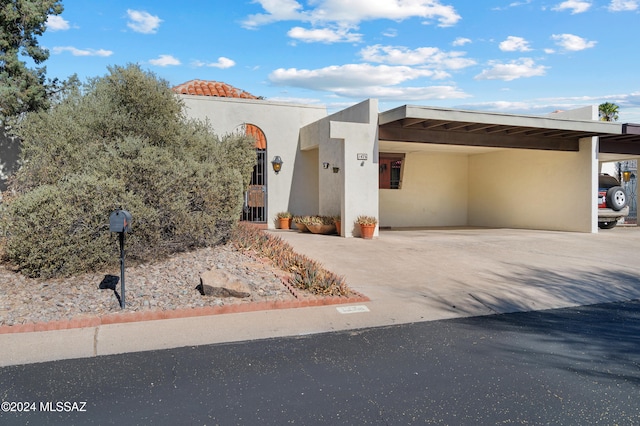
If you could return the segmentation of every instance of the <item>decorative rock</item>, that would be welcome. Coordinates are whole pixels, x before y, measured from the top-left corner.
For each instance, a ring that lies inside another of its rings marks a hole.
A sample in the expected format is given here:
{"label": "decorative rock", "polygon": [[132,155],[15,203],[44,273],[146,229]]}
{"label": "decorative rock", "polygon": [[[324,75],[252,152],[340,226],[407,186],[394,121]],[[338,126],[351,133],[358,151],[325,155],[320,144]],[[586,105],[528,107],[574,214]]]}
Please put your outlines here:
{"label": "decorative rock", "polygon": [[242,282],[226,270],[222,269],[211,269],[201,274],[199,282],[205,286],[223,288],[243,293],[250,293],[250,286]]}

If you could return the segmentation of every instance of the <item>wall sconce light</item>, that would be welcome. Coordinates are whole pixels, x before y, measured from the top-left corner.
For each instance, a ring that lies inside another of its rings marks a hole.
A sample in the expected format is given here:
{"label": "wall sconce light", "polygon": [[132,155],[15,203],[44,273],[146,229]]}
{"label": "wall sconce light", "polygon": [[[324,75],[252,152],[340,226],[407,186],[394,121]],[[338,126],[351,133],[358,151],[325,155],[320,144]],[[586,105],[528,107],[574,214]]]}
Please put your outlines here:
{"label": "wall sconce light", "polygon": [[275,156],[273,160],[271,161],[274,172],[277,174],[280,172],[283,162],[280,156]]}
{"label": "wall sconce light", "polygon": [[330,164],[327,162],[323,162],[323,167],[324,169],[328,169]]}
{"label": "wall sconce light", "polygon": [[334,173],[338,173],[340,169],[339,167],[334,167],[332,168],[333,172]]}
{"label": "wall sconce light", "polygon": [[632,173],[629,171],[623,171],[622,175],[623,177],[624,182],[629,182],[631,178]]}

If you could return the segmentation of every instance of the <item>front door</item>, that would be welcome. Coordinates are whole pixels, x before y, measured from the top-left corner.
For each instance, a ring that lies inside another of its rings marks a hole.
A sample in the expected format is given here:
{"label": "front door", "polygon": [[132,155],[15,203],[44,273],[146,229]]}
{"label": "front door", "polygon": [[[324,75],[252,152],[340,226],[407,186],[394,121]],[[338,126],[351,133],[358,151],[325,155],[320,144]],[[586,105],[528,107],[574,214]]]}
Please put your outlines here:
{"label": "front door", "polygon": [[266,179],[267,175],[266,146],[266,139],[263,132],[256,126],[249,124],[245,124],[245,134],[253,136],[256,141],[256,148],[257,162],[254,168],[248,190],[244,193],[244,203],[242,217],[243,221],[257,222],[266,223],[267,191],[267,184]]}

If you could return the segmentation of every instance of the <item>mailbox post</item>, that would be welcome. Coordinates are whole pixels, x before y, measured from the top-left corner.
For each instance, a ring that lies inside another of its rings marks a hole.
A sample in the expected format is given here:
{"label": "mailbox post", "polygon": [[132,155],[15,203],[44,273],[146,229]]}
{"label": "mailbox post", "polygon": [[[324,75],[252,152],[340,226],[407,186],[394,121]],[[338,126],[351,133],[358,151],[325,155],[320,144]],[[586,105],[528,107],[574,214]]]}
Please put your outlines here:
{"label": "mailbox post", "polygon": [[121,282],[121,308],[124,309],[126,305],[125,304],[125,249],[124,251],[125,233],[132,231],[131,230],[131,224],[132,218],[130,213],[125,210],[118,209],[110,214],[109,223],[110,221],[110,232],[115,232],[119,234],[120,256]]}

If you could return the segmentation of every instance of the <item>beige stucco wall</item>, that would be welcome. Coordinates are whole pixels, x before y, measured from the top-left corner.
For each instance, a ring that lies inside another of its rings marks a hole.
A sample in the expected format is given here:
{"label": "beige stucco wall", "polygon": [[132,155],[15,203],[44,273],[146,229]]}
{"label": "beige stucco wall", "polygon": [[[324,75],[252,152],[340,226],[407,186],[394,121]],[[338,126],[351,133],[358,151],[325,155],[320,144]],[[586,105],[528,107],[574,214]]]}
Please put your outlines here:
{"label": "beige stucco wall", "polygon": [[402,173],[402,184],[400,189],[380,189],[380,225],[384,227],[458,226],[467,226],[468,196],[468,166],[469,162],[467,154],[453,154],[434,152],[414,152],[405,155]]}
{"label": "beige stucco wall", "polygon": [[[479,154],[430,151],[408,152],[404,160],[402,190],[378,190],[378,104],[376,100],[368,100],[327,117],[325,108],[250,100],[183,96],[188,116],[196,118],[208,118],[218,134],[230,133],[246,122],[260,127],[266,136],[268,162],[277,154],[284,160],[282,171],[277,175],[268,166],[268,226],[273,227],[276,212],[288,210],[297,215],[317,214],[342,216],[342,236],[348,237],[360,235],[354,222],[358,215],[378,216],[380,226],[485,226],[597,232],[597,208],[596,204],[597,172],[596,139],[589,138],[581,141],[579,152],[507,149]],[[367,160],[357,159],[363,153]]]}
{"label": "beige stucco wall", "polygon": [[581,140],[579,152],[509,149],[500,150],[479,154],[461,154],[436,152],[410,152],[405,155],[401,190],[380,189],[380,224],[384,227],[459,226],[503,227],[586,232],[597,232],[597,178],[596,141],[591,138]]}
{"label": "beige stucco wall", "polygon": [[[311,151],[300,151],[299,146],[300,128],[328,116],[325,107],[273,102],[265,100],[253,100],[200,96],[180,95],[184,102],[187,116],[198,119],[207,119],[217,134],[222,135],[234,132],[243,124],[249,123],[258,127],[264,132],[267,142],[267,214],[267,223],[270,228],[274,227],[275,215],[282,211],[288,211],[298,215],[318,213],[318,153]],[[276,175],[269,162],[277,155],[283,159],[282,171]]]}
{"label": "beige stucco wall", "polygon": [[[300,130],[302,150],[318,152],[316,171],[318,175],[318,215],[340,215],[342,224],[341,229],[342,236],[350,237],[359,235],[359,230],[354,224],[358,215],[378,216],[378,190],[377,186],[378,152],[377,134],[378,120],[378,104],[376,100],[367,100],[309,125]],[[366,155],[367,160],[358,160],[359,153]],[[328,169],[323,168],[323,163],[328,163]],[[333,170],[334,166],[339,169],[336,174]],[[377,228],[374,235],[378,234]]]}
{"label": "beige stucco wall", "polygon": [[580,141],[580,152],[567,152],[532,150],[507,150],[470,156],[469,161],[469,226],[477,226],[523,228],[587,232],[597,232],[597,208],[596,204],[597,182],[597,162],[595,158],[596,141],[590,138]]}

